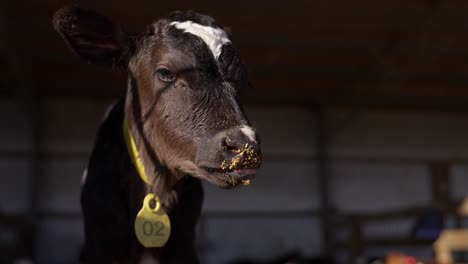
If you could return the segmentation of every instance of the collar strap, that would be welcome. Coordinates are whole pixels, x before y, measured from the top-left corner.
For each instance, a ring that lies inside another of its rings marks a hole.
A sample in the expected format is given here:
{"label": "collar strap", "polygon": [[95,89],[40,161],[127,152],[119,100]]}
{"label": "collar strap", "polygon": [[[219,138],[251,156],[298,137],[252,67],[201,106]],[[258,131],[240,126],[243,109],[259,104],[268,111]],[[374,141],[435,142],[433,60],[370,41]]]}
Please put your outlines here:
{"label": "collar strap", "polygon": [[149,178],[145,171],[145,169],[137,148],[135,141],[132,135],[126,119],[124,119],[123,126],[123,130],[126,146],[133,163],[140,177],[146,184],[151,185],[152,185],[149,180]]}

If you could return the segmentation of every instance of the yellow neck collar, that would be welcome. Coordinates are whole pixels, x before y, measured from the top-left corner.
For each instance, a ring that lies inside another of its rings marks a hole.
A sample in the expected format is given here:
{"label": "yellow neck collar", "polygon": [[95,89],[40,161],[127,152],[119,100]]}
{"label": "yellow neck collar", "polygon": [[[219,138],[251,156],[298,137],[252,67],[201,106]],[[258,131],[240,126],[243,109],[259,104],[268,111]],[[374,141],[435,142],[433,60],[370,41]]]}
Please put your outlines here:
{"label": "yellow neck collar", "polygon": [[134,138],[132,135],[126,119],[124,119],[123,126],[123,130],[125,142],[131,158],[137,170],[138,174],[143,181],[148,185],[152,185],[149,180],[149,178],[145,171],[145,169],[137,148]]}

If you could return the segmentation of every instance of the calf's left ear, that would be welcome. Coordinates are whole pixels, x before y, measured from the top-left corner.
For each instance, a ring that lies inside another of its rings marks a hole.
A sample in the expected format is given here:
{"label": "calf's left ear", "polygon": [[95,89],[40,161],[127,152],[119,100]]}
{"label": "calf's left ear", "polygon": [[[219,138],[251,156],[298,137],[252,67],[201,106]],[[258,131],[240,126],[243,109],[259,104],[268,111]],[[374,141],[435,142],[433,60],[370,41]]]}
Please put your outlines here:
{"label": "calf's left ear", "polygon": [[133,44],[130,37],[118,27],[105,17],[92,11],[76,7],[66,7],[59,10],[54,14],[53,21],[54,29],[60,34],[71,49],[81,58],[91,63],[109,65],[123,64],[127,62],[133,49]]}

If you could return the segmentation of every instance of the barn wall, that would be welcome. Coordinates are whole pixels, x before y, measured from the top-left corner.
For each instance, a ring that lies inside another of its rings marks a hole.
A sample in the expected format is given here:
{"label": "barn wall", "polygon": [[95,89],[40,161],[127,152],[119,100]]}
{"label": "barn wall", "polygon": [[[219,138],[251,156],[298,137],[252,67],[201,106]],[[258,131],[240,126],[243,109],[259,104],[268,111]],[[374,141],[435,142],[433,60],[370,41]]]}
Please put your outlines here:
{"label": "barn wall", "polygon": [[[263,139],[264,165],[257,178],[249,187],[227,191],[205,184],[206,194],[203,217],[200,225],[199,248],[205,263],[221,263],[239,256],[262,258],[296,249],[307,255],[320,254],[320,221],[316,214],[320,206],[315,145],[316,131],[314,115],[309,109],[299,108],[248,107],[247,112]],[[452,173],[452,188],[456,199],[467,195],[468,154],[468,114],[449,113],[401,112],[377,111],[357,111],[350,109],[332,109],[328,113],[330,140],[332,204],[341,212],[372,212],[390,210],[404,207],[429,205],[430,199],[430,185],[428,161],[453,160]],[[42,177],[38,185],[40,195],[38,203],[40,213],[37,249],[40,263],[70,263],[78,254],[79,246],[83,238],[78,199],[80,178],[98,125],[109,102],[45,100],[41,105],[40,121]],[[0,116],[6,125],[0,132],[0,165],[2,181],[0,188],[0,208],[7,213],[24,213],[28,207],[28,188],[31,164],[27,154],[32,144],[27,113],[21,104],[2,101],[0,105]],[[406,234],[412,224],[411,220],[404,220],[391,226],[392,234]],[[365,228],[365,235],[370,237],[388,232],[388,227],[375,225]]]}
{"label": "barn wall", "polygon": [[0,185],[0,211],[2,211],[14,214],[26,211],[29,207],[29,177],[31,173],[31,160],[27,154],[32,148],[32,143],[31,126],[29,121],[28,114],[23,104],[19,101],[10,101],[2,100],[0,103],[0,122],[2,123],[0,133],[0,167],[2,182]]}
{"label": "barn wall", "polygon": [[[88,154],[91,150],[95,134],[110,102],[74,101],[48,101],[42,105],[41,120],[43,124],[41,132],[44,153],[43,168],[43,179],[41,188],[42,198],[40,204],[41,209],[44,213],[39,228],[39,242],[36,249],[40,263],[69,263],[78,258],[80,247],[84,239],[82,222],[80,213],[79,194],[81,179],[83,172],[86,167]],[[51,243],[62,249],[61,251],[47,250]]]}

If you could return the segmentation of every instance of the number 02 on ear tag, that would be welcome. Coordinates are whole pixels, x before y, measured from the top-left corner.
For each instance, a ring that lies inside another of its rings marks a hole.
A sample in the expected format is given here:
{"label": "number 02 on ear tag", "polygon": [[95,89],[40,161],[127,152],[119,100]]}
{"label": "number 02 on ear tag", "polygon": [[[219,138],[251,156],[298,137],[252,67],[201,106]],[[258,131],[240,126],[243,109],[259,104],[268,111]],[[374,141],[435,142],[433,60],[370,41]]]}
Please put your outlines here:
{"label": "number 02 on ear tag", "polygon": [[[146,248],[151,247],[161,247],[165,245],[169,238],[171,230],[170,221],[168,216],[162,207],[159,199],[160,198],[151,193],[145,196],[142,207],[136,217],[135,224],[135,232],[138,239],[141,244]],[[151,208],[150,202],[154,201],[155,207]]]}

